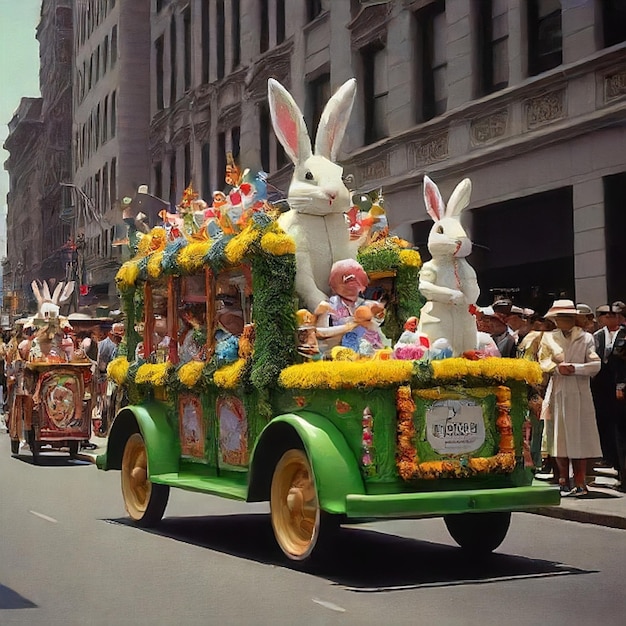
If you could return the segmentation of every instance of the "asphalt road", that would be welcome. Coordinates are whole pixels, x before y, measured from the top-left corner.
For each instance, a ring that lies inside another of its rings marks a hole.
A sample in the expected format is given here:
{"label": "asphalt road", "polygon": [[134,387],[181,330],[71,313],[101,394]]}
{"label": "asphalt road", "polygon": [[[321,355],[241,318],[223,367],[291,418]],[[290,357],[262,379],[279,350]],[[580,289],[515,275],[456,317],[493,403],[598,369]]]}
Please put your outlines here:
{"label": "asphalt road", "polygon": [[339,546],[325,563],[304,571],[282,560],[275,550],[266,506],[250,505],[193,493],[172,491],[165,519],[157,531],[135,528],[125,518],[117,472],[100,472],[92,465],[60,455],[42,456],[42,466],[33,466],[27,450],[17,459],[10,457],[8,435],[0,434],[0,625],[108,625],[282,624],[315,625],[478,624],[576,626],[585,624],[624,625],[626,612],[626,595],[623,591],[626,531],[524,514],[514,514],[508,537],[495,554],[481,561],[467,559],[450,539],[441,520],[383,522],[342,529]]}

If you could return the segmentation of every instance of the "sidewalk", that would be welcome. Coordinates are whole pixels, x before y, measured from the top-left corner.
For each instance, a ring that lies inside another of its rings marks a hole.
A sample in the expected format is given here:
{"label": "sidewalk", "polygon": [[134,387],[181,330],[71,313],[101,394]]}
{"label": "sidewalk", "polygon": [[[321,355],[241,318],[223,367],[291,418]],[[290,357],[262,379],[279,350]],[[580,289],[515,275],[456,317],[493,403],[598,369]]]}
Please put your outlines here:
{"label": "sidewalk", "polygon": [[[582,498],[570,497],[562,498],[559,506],[537,508],[528,512],[544,516],[620,529],[626,529],[626,493],[621,493],[612,487],[617,482],[614,478],[598,475],[595,482],[596,486],[590,487],[588,496]],[[107,439],[93,436],[90,441],[98,447],[93,450],[79,450],[79,458],[94,463],[97,456],[106,451]]]}

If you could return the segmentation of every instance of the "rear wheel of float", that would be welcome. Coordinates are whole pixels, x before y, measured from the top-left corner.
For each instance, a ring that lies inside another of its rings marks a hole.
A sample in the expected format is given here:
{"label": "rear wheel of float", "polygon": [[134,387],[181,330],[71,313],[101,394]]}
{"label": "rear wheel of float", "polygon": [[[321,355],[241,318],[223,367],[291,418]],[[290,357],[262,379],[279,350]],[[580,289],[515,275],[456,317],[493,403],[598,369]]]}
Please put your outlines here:
{"label": "rear wheel of float", "polygon": [[474,554],[487,554],[496,549],[504,541],[510,525],[511,512],[486,512],[484,513],[468,513],[448,515],[444,516],[446,526],[451,536],[462,549]]}
{"label": "rear wheel of float", "polygon": [[333,537],[339,526],[338,516],[329,514],[320,509],[315,478],[307,455],[302,449],[289,449],[282,455],[275,468],[272,480],[270,505],[272,526],[276,540],[283,553],[290,559],[296,561],[310,560],[314,551],[317,558]]}
{"label": "rear wheel of float", "polygon": [[125,446],[122,460],[121,485],[126,510],[133,521],[138,525],[144,527],[150,527],[155,525],[162,519],[167,503],[169,495],[169,486],[152,483],[148,477],[148,458],[147,451],[143,437],[138,433],[134,433],[128,439]]}

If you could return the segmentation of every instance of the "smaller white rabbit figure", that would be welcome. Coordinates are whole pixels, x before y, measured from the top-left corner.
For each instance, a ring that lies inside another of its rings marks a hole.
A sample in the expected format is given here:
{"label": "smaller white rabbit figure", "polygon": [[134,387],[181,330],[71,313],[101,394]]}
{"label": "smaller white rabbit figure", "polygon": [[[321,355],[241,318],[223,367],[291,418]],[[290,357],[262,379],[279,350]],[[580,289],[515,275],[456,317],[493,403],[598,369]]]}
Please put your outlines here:
{"label": "smaller white rabbit figure", "polygon": [[424,176],[424,198],[427,211],[434,221],[428,240],[428,249],[433,258],[424,264],[420,272],[419,289],[427,301],[421,312],[419,330],[427,336],[432,344],[439,339],[445,338],[449,343],[454,357],[468,350],[475,350],[477,345],[477,329],[475,319],[469,310],[470,305],[474,305],[480,293],[475,272],[466,259],[472,248],[472,244],[460,222],[460,214],[469,204],[471,192],[471,181],[466,178],[457,185],[450,198],[446,207],[437,186],[429,177]]}
{"label": "smaller white rabbit figure", "polygon": [[278,223],[296,242],[296,291],[307,309],[315,310],[319,303],[327,300],[328,282],[331,266],[336,261],[355,257],[361,240],[351,241],[349,229],[345,214],[351,207],[350,194],[342,179],[343,168],[334,162],[347,126],[356,91],[356,79],[351,79],[345,82],[331,98],[323,110],[317,130],[314,153],[302,113],[291,95],[279,82],[270,78],[268,82],[268,98],[273,128],[278,139],[295,166],[287,197],[291,209],[279,217]]}
{"label": "smaller white rabbit figure", "polygon": [[60,305],[68,301],[74,289],[75,282],[70,280],[67,284],[63,282],[58,283],[51,297],[49,286],[46,281],[43,280],[41,293],[37,281],[32,281],[31,286],[38,303],[38,310],[36,315],[36,319],[55,319],[59,317]]}

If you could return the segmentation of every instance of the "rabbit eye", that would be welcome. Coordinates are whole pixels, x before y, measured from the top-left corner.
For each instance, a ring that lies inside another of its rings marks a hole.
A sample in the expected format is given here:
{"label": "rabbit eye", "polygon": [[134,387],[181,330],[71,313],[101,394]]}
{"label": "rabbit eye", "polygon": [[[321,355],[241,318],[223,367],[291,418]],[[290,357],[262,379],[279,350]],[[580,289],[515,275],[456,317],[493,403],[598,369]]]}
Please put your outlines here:
{"label": "rabbit eye", "polygon": [[314,180],[314,177],[311,171],[307,171],[305,174],[305,179],[308,180]]}
{"label": "rabbit eye", "polygon": [[439,225],[436,230],[436,231],[438,234],[442,234],[444,233],[444,229],[443,226]]}

